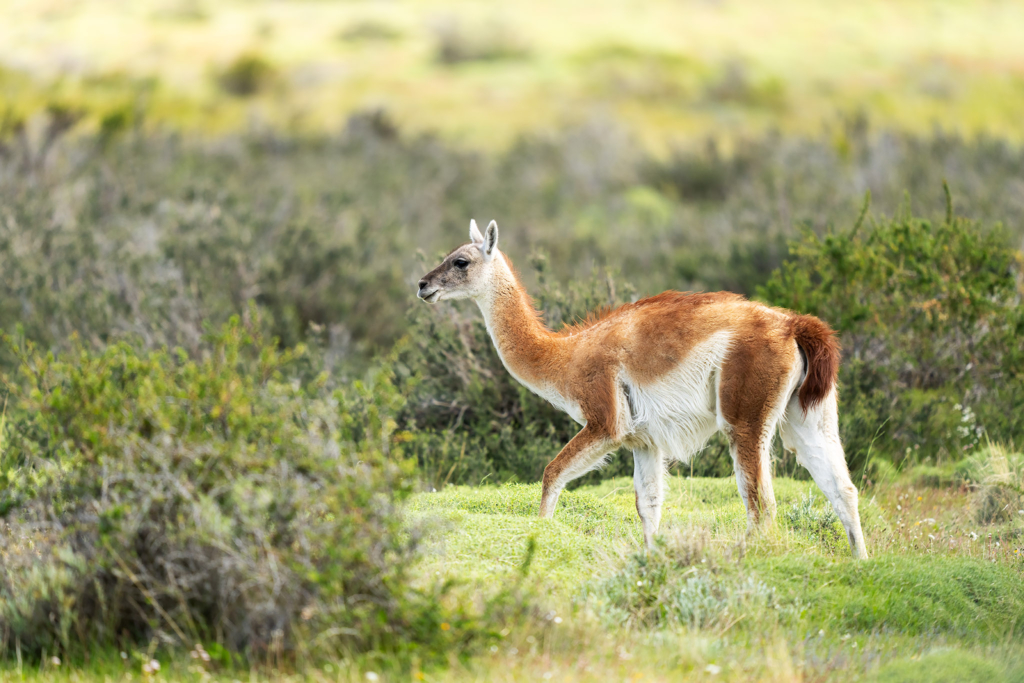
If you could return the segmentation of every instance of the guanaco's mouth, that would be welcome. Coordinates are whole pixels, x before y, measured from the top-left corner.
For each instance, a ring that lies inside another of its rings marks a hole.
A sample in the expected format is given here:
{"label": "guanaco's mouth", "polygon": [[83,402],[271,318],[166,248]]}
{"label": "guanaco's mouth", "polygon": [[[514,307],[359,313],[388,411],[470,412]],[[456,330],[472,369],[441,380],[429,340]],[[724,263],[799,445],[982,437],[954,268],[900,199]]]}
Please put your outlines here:
{"label": "guanaco's mouth", "polygon": [[435,303],[439,300],[440,296],[440,292],[437,288],[431,292],[426,294],[422,291],[418,293],[418,297],[426,302],[431,304]]}

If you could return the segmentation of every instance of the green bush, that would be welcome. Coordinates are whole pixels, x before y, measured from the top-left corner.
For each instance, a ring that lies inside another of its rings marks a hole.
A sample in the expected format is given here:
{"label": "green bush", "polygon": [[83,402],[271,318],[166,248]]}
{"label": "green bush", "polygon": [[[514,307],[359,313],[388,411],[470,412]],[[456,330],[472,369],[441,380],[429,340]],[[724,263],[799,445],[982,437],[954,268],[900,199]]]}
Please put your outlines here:
{"label": "green bush", "polygon": [[396,41],[403,37],[402,31],[390,24],[379,20],[371,19],[365,19],[352,23],[338,33],[338,39],[347,42],[355,42]]}
{"label": "green bush", "polygon": [[646,170],[646,175],[651,184],[677,196],[687,199],[708,201],[725,199],[729,190],[733,189],[738,178],[742,176],[749,159],[744,155],[738,155],[731,158],[722,157],[712,139],[703,153],[695,153],[685,150],[676,150],[666,161],[652,162]]}
{"label": "green bush", "polygon": [[707,538],[698,535],[679,534],[666,538],[661,536],[651,551],[631,555],[612,576],[589,589],[587,595],[597,605],[602,617],[617,628],[689,628],[695,630],[725,628],[741,614],[747,619],[763,623],[777,604],[775,590],[752,575],[742,575],[719,566],[720,559],[706,551]]}
{"label": "green bush", "polygon": [[863,467],[872,452],[899,462],[958,460],[986,437],[1007,443],[1024,436],[1023,311],[1020,305],[1021,261],[1001,228],[986,229],[973,221],[953,216],[951,204],[945,220],[931,221],[914,216],[906,207],[892,218],[865,223],[863,217],[849,230],[830,230],[821,236],[808,229],[792,246],[791,257],[759,291],[759,297],[769,303],[822,317],[838,331],[845,347],[841,375],[841,427],[851,465]]}
{"label": "green bush", "polygon": [[848,542],[845,530],[831,506],[823,499],[816,506],[814,493],[808,493],[800,502],[791,506],[784,514],[784,518],[788,526],[798,533],[807,535],[819,545],[827,549],[830,553],[845,552],[848,546]]}
{"label": "green bush", "polygon": [[223,70],[218,76],[218,83],[225,92],[238,97],[246,97],[256,94],[270,85],[275,75],[275,69],[266,59],[259,55],[250,53],[239,56],[227,66]]}
{"label": "green bush", "polygon": [[486,632],[475,613],[442,603],[447,586],[414,589],[411,582],[421,531],[405,522],[401,505],[414,486],[413,463],[403,456],[395,416],[403,404],[386,363],[344,389],[327,390],[323,373],[309,383],[300,381],[307,353],[301,346],[284,352],[261,334],[258,319],[246,326],[234,320],[209,336],[196,359],[179,350],[143,352],[119,342],[97,353],[79,345],[62,355],[39,352],[29,341],[16,344],[20,372],[4,379],[10,395],[0,467],[0,505],[7,522],[0,536],[0,650],[38,657],[43,653],[83,656],[99,647],[138,643],[211,644],[260,662],[271,654],[310,657],[382,653],[408,663],[413,656],[424,662],[461,650]]}
{"label": "green bush", "polygon": [[448,18],[438,22],[434,29],[436,42],[435,57],[437,62],[447,65],[454,65],[469,62],[523,59],[528,56],[529,51],[523,39],[508,27],[497,20],[481,26],[468,27],[453,18]]}

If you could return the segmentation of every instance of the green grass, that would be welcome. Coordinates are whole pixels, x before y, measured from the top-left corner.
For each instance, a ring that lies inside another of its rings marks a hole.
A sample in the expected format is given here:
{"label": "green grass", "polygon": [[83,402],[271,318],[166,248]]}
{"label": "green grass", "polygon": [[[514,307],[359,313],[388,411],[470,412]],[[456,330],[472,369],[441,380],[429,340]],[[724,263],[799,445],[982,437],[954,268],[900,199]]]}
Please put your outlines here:
{"label": "green grass", "polygon": [[[520,566],[527,538],[535,537],[538,548],[532,565],[535,575],[543,575],[567,594],[602,572],[594,563],[602,556],[625,549],[638,551],[643,541],[636,514],[631,479],[613,479],[596,486],[563,492],[553,521],[536,518],[540,497],[540,484],[511,484],[500,487],[449,487],[440,492],[419,495],[411,502],[413,512],[437,514],[451,525],[440,542],[434,571],[442,571],[458,579],[489,580],[498,572]],[[728,537],[737,536],[746,526],[746,516],[732,480],[686,480],[676,477],[671,480],[664,510],[664,526],[700,525]],[[795,500],[807,485],[785,480],[777,493],[780,501]]]}
{"label": "green grass", "polygon": [[[800,675],[845,681],[831,669],[841,663],[857,675],[884,680],[926,680],[934,671],[967,672],[971,662],[985,661],[990,680],[1003,680],[1019,669],[1024,621],[1024,567],[1021,537],[1007,545],[1005,528],[979,527],[972,516],[970,496],[965,489],[919,486],[919,475],[911,473],[863,492],[861,509],[872,559],[862,563],[851,560],[843,532],[813,482],[776,479],[777,522],[774,528],[747,538],[745,515],[733,480],[670,477],[662,531],[664,542],[651,557],[643,552],[630,479],[618,479],[564,493],[553,521],[536,519],[540,485],[513,484],[487,488],[454,487],[414,497],[414,515],[439,517],[445,521],[435,539],[428,571],[474,586],[494,586],[514,580],[525,556],[527,539],[537,542],[529,577],[553,610],[603,629],[619,624],[614,635],[634,648],[648,648],[663,660],[666,633],[689,633],[692,663],[681,667],[699,675],[706,661],[730,661],[728,675],[761,677],[766,672],[753,662],[773,648]],[[688,603],[697,597],[721,612],[695,629]],[[688,568],[673,564],[692,547],[699,537],[697,556],[704,560]],[[524,674],[536,661],[512,658],[503,664]],[[750,585],[768,595],[766,605],[749,601]],[[650,609],[638,622],[661,624],[654,631],[629,625],[634,617]],[[669,671],[665,667],[641,668],[656,679]],[[585,667],[569,678],[589,681]],[[602,645],[591,657],[607,657],[608,649]],[[951,668],[941,664],[951,657],[962,663]],[[575,658],[571,644],[558,656]],[[730,634],[720,641],[713,636],[724,628]]]}
{"label": "green grass", "polygon": [[884,666],[877,674],[874,680],[880,683],[910,683],[919,681],[923,683],[988,683],[992,681],[1008,680],[998,666],[983,658],[972,654],[954,650],[946,650],[931,653],[916,659],[901,660]]}
{"label": "green grass", "polygon": [[1024,589],[1019,571],[995,564],[969,559],[924,556],[914,557],[886,554],[863,563],[831,561],[822,557],[792,554],[750,562],[749,568],[778,590],[783,601],[800,606],[800,621],[834,632],[853,633],[879,632],[912,636],[937,634],[970,641],[987,642],[999,639],[1024,627]]}

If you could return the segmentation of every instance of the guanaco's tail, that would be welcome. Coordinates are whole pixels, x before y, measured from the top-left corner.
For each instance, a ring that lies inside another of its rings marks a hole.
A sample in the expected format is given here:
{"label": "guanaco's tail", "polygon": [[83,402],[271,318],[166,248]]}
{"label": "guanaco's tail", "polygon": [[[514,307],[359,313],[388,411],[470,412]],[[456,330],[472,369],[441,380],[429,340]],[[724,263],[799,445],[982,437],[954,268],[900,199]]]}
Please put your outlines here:
{"label": "guanaco's tail", "polygon": [[808,315],[796,315],[793,320],[792,327],[795,340],[805,356],[807,365],[807,373],[798,393],[801,407],[805,412],[822,402],[836,384],[841,354],[841,346],[833,330],[819,318]]}

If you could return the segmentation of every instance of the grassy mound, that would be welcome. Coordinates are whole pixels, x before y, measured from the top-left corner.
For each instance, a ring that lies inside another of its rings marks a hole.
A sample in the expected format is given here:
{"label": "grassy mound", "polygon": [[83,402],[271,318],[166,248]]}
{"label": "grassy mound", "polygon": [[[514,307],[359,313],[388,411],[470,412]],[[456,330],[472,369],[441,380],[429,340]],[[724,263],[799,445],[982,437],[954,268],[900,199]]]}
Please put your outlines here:
{"label": "grassy mound", "polygon": [[[803,646],[828,660],[855,655],[854,665],[867,673],[875,670],[877,652],[889,647],[909,654],[933,642],[957,643],[966,648],[1013,644],[1024,619],[1024,593],[1020,541],[1006,547],[998,530],[987,536],[970,511],[971,492],[916,488],[913,474],[862,497],[862,515],[872,560],[852,561],[842,528],[813,484],[784,478],[775,481],[779,512],[775,528],[747,537],[743,507],[732,479],[670,478],[661,538],[653,552],[643,552],[630,479],[614,479],[565,493],[553,520],[536,519],[540,485],[511,485],[489,488],[451,487],[441,492],[416,494],[410,505],[419,514],[447,519],[448,528],[435,539],[425,569],[483,586],[504,582],[521,566],[528,545],[534,549],[531,577],[547,601],[582,618],[589,614],[608,628],[643,634],[683,631],[694,637],[728,631],[725,643],[747,647],[769,634],[790,643],[807,637]],[[914,668],[934,666],[913,660]]]}

